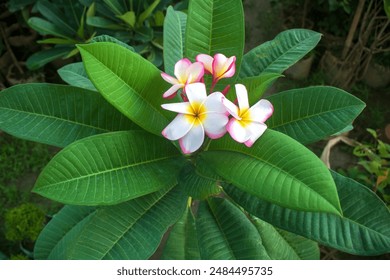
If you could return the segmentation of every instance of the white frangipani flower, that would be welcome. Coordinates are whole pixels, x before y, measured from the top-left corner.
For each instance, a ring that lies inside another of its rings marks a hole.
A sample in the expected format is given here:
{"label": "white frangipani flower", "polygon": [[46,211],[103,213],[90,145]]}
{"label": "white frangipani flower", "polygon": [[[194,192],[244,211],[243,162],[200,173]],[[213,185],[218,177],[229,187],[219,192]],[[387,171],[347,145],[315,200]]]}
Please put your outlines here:
{"label": "white frangipani flower", "polygon": [[273,113],[273,106],[268,100],[262,99],[251,107],[249,105],[247,91],[244,85],[240,84],[235,85],[238,103],[238,107],[226,98],[223,96],[223,103],[228,111],[232,116],[227,125],[226,128],[229,133],[234,140],[240,143],[243,143],[250,148],[258,138],[263,134],[267,127],[264,123]]}
{"label": "white frangipani flower", "polygon": [[222,103],[223,94],[220,92],[215,92],[207,96],[205,84],[201,83],[193,83],[186,86],[186,93],[188,100],[188,102],[165,104],[161,105],[164,109],[179,113],[176,117],[162,132],[163,136],[170,140],[178,140],[183,153],[187,154],[192,153],[200,148],[204,141],[205,134],[212,139],[221,138],[226,132],[226,125],[228,121],[227,111],[225,107]]}

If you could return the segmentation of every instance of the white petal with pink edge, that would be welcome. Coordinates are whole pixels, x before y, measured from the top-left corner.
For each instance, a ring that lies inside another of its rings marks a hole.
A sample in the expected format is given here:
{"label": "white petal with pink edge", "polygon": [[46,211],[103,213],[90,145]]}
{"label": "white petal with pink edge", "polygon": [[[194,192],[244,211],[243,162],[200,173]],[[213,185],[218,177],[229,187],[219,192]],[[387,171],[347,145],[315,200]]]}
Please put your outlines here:
{"label": "white petal with pink edge", "polygon": [[215,92],[211,94],[210,94],[204,102],[203,105],[206,111],[212,113],[216,113],[225,114],[227,110],[223,103],[222,102],[223,97],[224,99],[224,95],[220,92]]}
{"label": "white petal with pink edge", "polygon": [[185,58],[180,60],[175,64],[174,73],[174,74],[178,80],[182,83],[187,80],[187,70],[190,66],[191,65],[191,61],[189,59]]}
{"label": "white petal with pink edge", "polygon": [[235,65],[236,57],[234,56],[232,57],[230,57],[227,63],[229,65],[227,70],[226,71],[219,79],[224,78],[229,78],[233,76],[234,76],[235,72]]}
{"label": "white petal with pink edge", "polygon": [[204,54],[200,54],[196,56],[196,61],[200,62],[204,65],[204,69],[211,74],[212,74],[212,71],[213,57],[209,56],[211,55]]}
{"label": "white petal with pink edge", "polygon": [[173,98],[179,89],[184,87],[184,85],[180,84],[176,84],[171,87],[163,94],[163,98],[168,99]]}
{"label": "white petal with pink edge", "polygon": [[172,122],[162,131],[162,135],[166,138],[170,140],[177,140],[181,138],[187,134],[193,126],[193,122],[189,122],[189,118],[187,117],[183,114],[178,114]]}
{"label": "white petal with pink edge", "polygon": [[193,111],[191,106],[189,102],[179,102],[181,103],[176,103],[162,104],[161,106],[163,109],[179,113],[184,114],[193,114],[192,110]]}
{"label": "white petal with pink edge", "polygon": [[249,132],[246,128],[240,121],[233,118],[231,118],[226,126],[226,128],[229,133],[234,140],[240,143],[243,143],[249,140],[250,138],[250,130]]}
{"label": "white petal with pink edge", "polygon": [[226,115],[218,113],[209,113],[203,121],[203,123],[204,129],[207,135],[208,136],[212,139],[216,139],[222,137],[226,132],[226,124],[228,123],[229,119]]}
{"label": "white petal with pink edge", "polygon": [[238,104],[240,111],[240,117],[242,117],[241,113],[242,114],[245,111],[249,109],[249,105],[248,96],[247,90],[245,86],[241,84],[236,84],[235,86],[238,103]]}
{"label": "white petal with pink edge", "polygon": [[204,129],[200,122],[198,121],[197,120],[188,132],[184,137],[180,138],[179,143],[183,153],[187,154],[192,153],[199,149],[203,143],[204,139]]}
{"label": "white petal with pink edge", "polygon": [[246,141],[244,143],[247,147],[251,147],[260,136],[266,131],[267,127],[266,125],[262,123],[253,122],[248,126],[248,130],[250,131],[250,138]]}
{"label": "white petal with pink edge", "polygon": [[213,69],[213,76],[216,78],[221,76],[228,70],[229,66],[227,63],[228,59],[225,55],[219,53],[214,55],[214,60],[212,65]]}
{"label": "white petal with pink edge", "polygon": [[199,102],[197,103],[202,103],[207,97],[206,88],[205,84],[201,83],[195,83],[191,84],[188,84],[186,87],[186,94],[190,103]]}
{"label": "white petal with pink edge", "polygon": [[166,82],[167,82],[171,84],[179,84],[179,81],[175,78],[163,72],[162,71],[161,76]]}
{"label": "white petal with pink edge", "polygon": [[274,110],[273,106],[268,100],[262,99],[261,100],[251,107],[249,110],[248,118],[253,121],[263,123],[272,115]]}
{"label": "white petal with pink edge", "polygon": [[204,68],[203,64],[199,62],[194,62],[196,63],[191,64],[187,70],[187,84],[198,82],[200,81],[204,74]]}
{"label": "white petal with pink edge", "polygon": [[239,115],[239,109],[236,105],[226,98],[224,97],[222,97],[222,102],[225,107],[230,114],[236,119],[239,120],[241,120],[241,117]]}

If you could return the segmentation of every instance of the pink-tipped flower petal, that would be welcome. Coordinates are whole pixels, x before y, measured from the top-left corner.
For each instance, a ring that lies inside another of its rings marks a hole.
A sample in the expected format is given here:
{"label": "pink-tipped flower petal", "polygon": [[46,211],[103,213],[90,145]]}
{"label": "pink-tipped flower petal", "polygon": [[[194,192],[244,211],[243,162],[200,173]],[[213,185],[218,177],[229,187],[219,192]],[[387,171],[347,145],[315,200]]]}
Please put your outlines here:
{"label": "pink-tipped flower petal", "polygon": [[204,66],[205,71],[209,74],[212,74],[213,72],[213,62],[214,58],[212,56],[205,54],[200,54],[196,57],[196,61],[199,62],[201,62]]}
{"label": "pink-tipped flower petal", "polygon": [[185,84],[185,81],[186,83],[188,73],[187,70],[191,65],[191,61],[189,60],[190,59],[184,58],[180,60],[175,64],[174,73],[175,77],[176,76],[180,83]]}
{"label": "pink-tipped flower petal", "polygon": [[196,121],[192,127],[184,137],[180,138],[179,143],[183,153],[187,154],[192,153],[199,149],[203,143],[204,139],[204,129],[202,125],[199,121]]}
{"label": "pink-tipped flower petal", "polygon": [[234,140],[240,143],[243,143],[249,140],[250,139],[250,135],[245,127],[242,122],[234,118],[231,118],[228,123],[226,127],[227,130],[231,136]]}
{"label": "pink-tipped flower petal", "polygon": [[215,113],[208,113],[206,117],[203,122],[204,130],[205,128],[205,133],[212,139],[217,139],[221,137],[227,132],[226,127],[227,122],[228,124],[229,118],[225,114]]}
{"label": "pink-tipped flower petal", "polygon": [[249,111],[249,116],[248,116],[251,120],[263,123],[271,116],[274,110],[273,105],[268,100],[262,99],[261,100],[251,107]]}
{"label": "pink-tipped flower petal", "polygon": [[176,84],[171,87],[163,94],[163,98],[168,99],[170,99],[174,97],[179,89],[184,87],[180,84]]}
{"label": "pink-tipped flower petal", "polygon": [[248,127],[248,128],[250,132],[250,138],[246,141],[244,143],[247,147],[251,147],[260,136],[266,131],[267,127],[266,125],[262,123],[252,122]]}
{"label": "pink-tipped flower petal", "polygon": [[180,103],[176,103],[162,104],[161,106],[163,109],[179,113],[184,114],[192,114],[191,110],[191,106],[189,102],[182,102]]}
{"label": "pink-tipped flower petal", "polygon": [[187,84],[195,83],[200,81],[204,75],[204,68],[203,64],[199,62],[194,62],[196,63],[191,64],[187,70]]}
{"label": "pink-tipped flower petal", "polygon": [[229,100],[227,98],[223,97],[222,100],[222,102],[225,107],[230,114],[236,119],[241,120],[241,118],[239,114],[239,108],[233,103]]}
{"label": "pink-tipped flower petal", "polygon": [[183,137],[189,132],[193,125],[193,123],[192,122],[188,122],[186,115],[182,114],[178,114],[172,122],[162,131],[162,135],[166,138],[173,141],[179,139]]}

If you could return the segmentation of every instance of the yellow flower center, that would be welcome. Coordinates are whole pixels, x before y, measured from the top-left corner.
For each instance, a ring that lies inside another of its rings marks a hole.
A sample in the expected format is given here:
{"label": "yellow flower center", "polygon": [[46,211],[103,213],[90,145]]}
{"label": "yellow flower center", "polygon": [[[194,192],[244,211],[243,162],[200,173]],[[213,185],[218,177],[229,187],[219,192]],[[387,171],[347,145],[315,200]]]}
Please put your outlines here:
{"label": "yellow flower center", "polygon": [[189,114],[187,114],[185,115],[188,121],[197,125],[202,123],[206,117],[206,111],[204,107],[201,103],[196,102],[192,102],[190,106]]}

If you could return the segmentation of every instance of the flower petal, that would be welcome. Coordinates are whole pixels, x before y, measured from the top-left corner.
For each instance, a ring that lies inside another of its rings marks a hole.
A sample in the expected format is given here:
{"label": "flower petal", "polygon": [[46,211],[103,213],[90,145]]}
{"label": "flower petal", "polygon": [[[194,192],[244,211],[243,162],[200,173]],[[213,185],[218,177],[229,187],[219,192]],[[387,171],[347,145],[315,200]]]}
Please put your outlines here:
{"label": "flower petal", "polygon": [[190,118],[187,117],[183,114],[178,114],[166,128],[162,131],[162,135],[166,138],[170,140],[177,140],[181,138],[187,134],[193,126],[193,122],[189,122]]}
{"label": "flower petal", "polygon": [[227,63],[228,60],[226,56],[218,53],[214,55],[214,60],[212,65],[213,71],[212,73],[214,78],[218,78],[221,76],[228,70],[229,66]]}
{"label": "flower petal", "polygon": [[192,83],[194,84],[189,84],[185,87],[186,93],[187,96],[190,103],[199,103],[199,106],[207,97],[206,88],[205,84],[201,83]]}
{"label": "flower petal", "polygon": [[169,83],[174,85],[175,84],[179,84],[179,81],[175,78],[163,72],[162,71],[161,75],[164,80]]}
{"label": "flower petal", "polygon": [[234,140],[240,143],[243,143],[249,140],[251,135],[250,134],[249,130],[245,127],[241,121],[237,120],[234,118],[231,118],[226,126],[226,128],[229,133]]}
{"label": "flower petal", "polygon": [[247,147],[251,147],[258,138],[264,133],[268,126],[262,123],[253,122],[247,127],[250,132],[250,138],[246,141],[244,143]]}
{"label": "flower petal", "polygon": [[180,84],[176,84],[171,87],[163,94],[163,98],[169,99],[174,97],[179,89],[184,87],[184,85]]}
{"label": "flower petal", "polygon": [[183,152],[183,153],[187,154],[192,153],[199,149],[203,143],[204,139],[204,129],[201,123],[197,120],[185,136],[180,139],[179,142],[181,148]]}
{"label": "flower petal", "polygon": [[184,84],[187,79],[187,70],[191,64],[191,62],[189,59],[185,58],[180,60],[175,64],[174,74],[179,81],[179,82]]}
{"label": "flower petal", "polygon": [[212,66],[214,58],[209,55],[205,54],[200,54],[196,56],[196,61],[200,62],[204,65],[204,69],[210,74],[212,74]]}
{"label": "flower petal", "polygon": [[229,100],[227,98],[223,97],[222,98],[222,102],[225,107],[227,110],[235,119],[240,120],[241,120],[241,117],[239,115],[239,110],[237,106]]}
{"label": "flower petal", "polygon": [[238,100],[238,105],[241,113],[249,109],[249,104],[247,91],[245,86],[241,84],[236,84],[235,86],[237,98]]}
{"label": "flower petal", "polygon": [[225,114],[227,110],[223,103],[222,102],[223,97],[224,99],[224,95],[220,92],[215,92],[211,94],[210,94],[204,102],[203,105],[205,109],[206,112],[209,113],[211,112],[216,113]]}
{"label": "flower petal", "polygon": [[216,139],[222,137],[226,132],[226,124],[228,123],[229,119],[225,114],[215,113],[209,113],[211,114],[207,114],[206,118],[203,120],[203,124],[205,132],[211,139]]}
{"label": "flower petal", "polygon": [[257,122],[264,123],[273,113],[274,109],[272,104],[268,100],[262,99],[261,100],[251,107],[248,111],[248,119]]}
{"label": "flower petal", "polygon": [[198,82],[201,80],[204,75],[204,68],[203,64],[199,62],[194,62],[196,63],[191,64],[187,70],[187,84]]}
{"label": "flower petal", "polygon": [[236,58],[237,57],[233,56],[229,58],[227,62],[228,68],[223,75],[218,78],[218,79],[225,78],[229,78],[233,76],[234,76],[235,72],[235,64]]}
{"label": "flower petal", "polygon": [[179,102],[181,103],[176,103],[162,104],[161,106],[163,109],[179,113],[184,114],[189,114],[193,115],[193,111],[191,106],[189,102]]}

